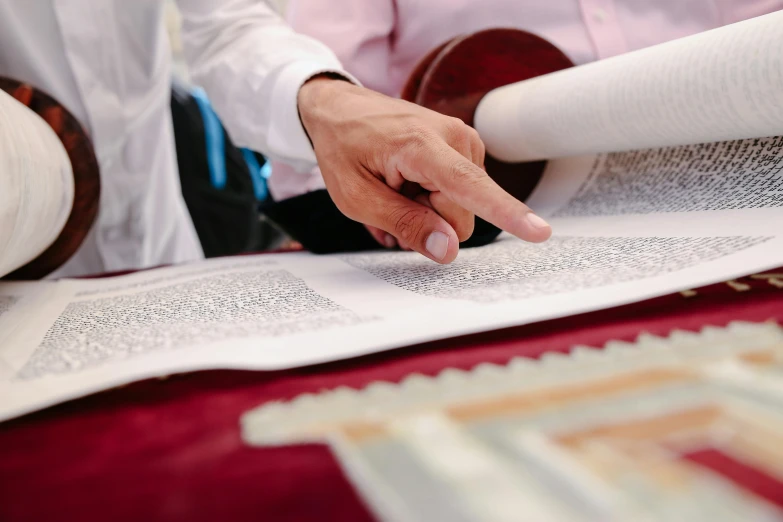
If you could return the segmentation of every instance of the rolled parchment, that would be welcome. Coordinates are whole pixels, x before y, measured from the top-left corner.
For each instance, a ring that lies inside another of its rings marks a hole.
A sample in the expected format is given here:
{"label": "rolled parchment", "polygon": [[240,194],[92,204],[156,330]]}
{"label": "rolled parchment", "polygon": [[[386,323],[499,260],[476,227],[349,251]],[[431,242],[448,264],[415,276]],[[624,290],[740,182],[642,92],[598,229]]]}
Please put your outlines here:
{"label": "rolled parchment", "polygon": [[503,161],[518,162],[588,154],[783,135],[783,10],[771,14],[656,46],[509,85],[490,92],[481,102],[476,113],[475,124],[490,154]]}
{"label": "rolled parchment", "polygon": [[71,163],[62,142],[48,124],[38,115],[0,89],[0,278],[24,265],[37,257],[57,239],[66,223],[73,205],[75,189]]}

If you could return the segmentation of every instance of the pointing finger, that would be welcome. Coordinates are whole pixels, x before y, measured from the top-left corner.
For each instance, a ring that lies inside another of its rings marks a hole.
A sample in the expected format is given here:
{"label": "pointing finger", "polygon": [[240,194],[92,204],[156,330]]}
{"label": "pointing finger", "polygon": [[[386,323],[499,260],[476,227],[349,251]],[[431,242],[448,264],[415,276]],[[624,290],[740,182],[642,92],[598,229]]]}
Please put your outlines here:
{"label": "pointing finger", "polygon": [[530,210],[527,206],[506,192],[489,177],[486,172],[442,141],[432,140],[424,147],[400,151],[404,155],[399,163],[403,175],[418,179],[425,177],[430,180],[444,196],[463,208],[524,240],[534,242],[543,242],[551,236],[551,226]]}

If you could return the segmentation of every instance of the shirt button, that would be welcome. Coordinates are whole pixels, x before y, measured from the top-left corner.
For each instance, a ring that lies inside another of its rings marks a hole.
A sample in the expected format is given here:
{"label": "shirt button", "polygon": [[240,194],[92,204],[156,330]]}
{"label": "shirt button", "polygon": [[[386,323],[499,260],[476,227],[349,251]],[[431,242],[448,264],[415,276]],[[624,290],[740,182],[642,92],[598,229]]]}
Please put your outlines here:
{"label": "shirt button", "polygon": [[593,16],[594,20],[598,23],[602,23],[606,21],[607,17],[607,13],[605,9],[601,8],[599,8],[594,11]]}

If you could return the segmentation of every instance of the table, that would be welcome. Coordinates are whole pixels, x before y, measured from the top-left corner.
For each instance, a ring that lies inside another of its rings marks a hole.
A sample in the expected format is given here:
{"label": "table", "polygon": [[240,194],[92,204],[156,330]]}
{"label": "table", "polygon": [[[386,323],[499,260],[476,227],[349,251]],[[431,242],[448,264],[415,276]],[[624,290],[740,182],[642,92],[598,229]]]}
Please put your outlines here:
{"label": "table", "polygon": [[773,319],[783,323],[783,285],[777,280],[744,278],[733,283],[712,285],[688,294],[675,294],[621,307],[509,329],[429,343],[346,361],[279,372],[206,371],[144,381],[70,402],[0,424],[0,520],[5,521],[215,521],[370,521],[374,519],[352,488],[326,446],[315,444],[276,448],[249,448],[241,442],[238,421],[242,413],[266,401],[285,399],[339,386],[363,387],[374,381],[397,381],[414,372],[431,376],[448,367],[467,369],[483,362],[503,364],[515,356],[537,357],[548,351],[567,352],[575,343],[599,346],[610,340],[632,340],[642,331],[664,336],[674,329],[698,330],[706,325],[724,325],[733,320],[761,321]]}

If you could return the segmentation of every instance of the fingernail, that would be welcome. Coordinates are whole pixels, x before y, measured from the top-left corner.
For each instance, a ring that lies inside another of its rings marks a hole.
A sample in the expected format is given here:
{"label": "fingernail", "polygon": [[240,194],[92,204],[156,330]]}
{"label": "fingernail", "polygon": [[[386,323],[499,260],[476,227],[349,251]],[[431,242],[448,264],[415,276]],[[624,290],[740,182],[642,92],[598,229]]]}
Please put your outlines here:
{"label": "fingernail", "polygon": [[547,228],[551,226],[543,219],[537,215],[529,211],[526,216],[527,222],[534,228],[536,229]]}
{"label": "fingernail", "polygon": [[397,243],[395,238],[391,235],[387,233],[384,237],[384,245],[388,248],[393,248],[395,247]]}
{"label": "fingernail", "polygon": [[449,239],[447,235],[438,231],[433,231],[426,240],[425,248],[435,259],[442,260],[446,255],[448,249]]}

